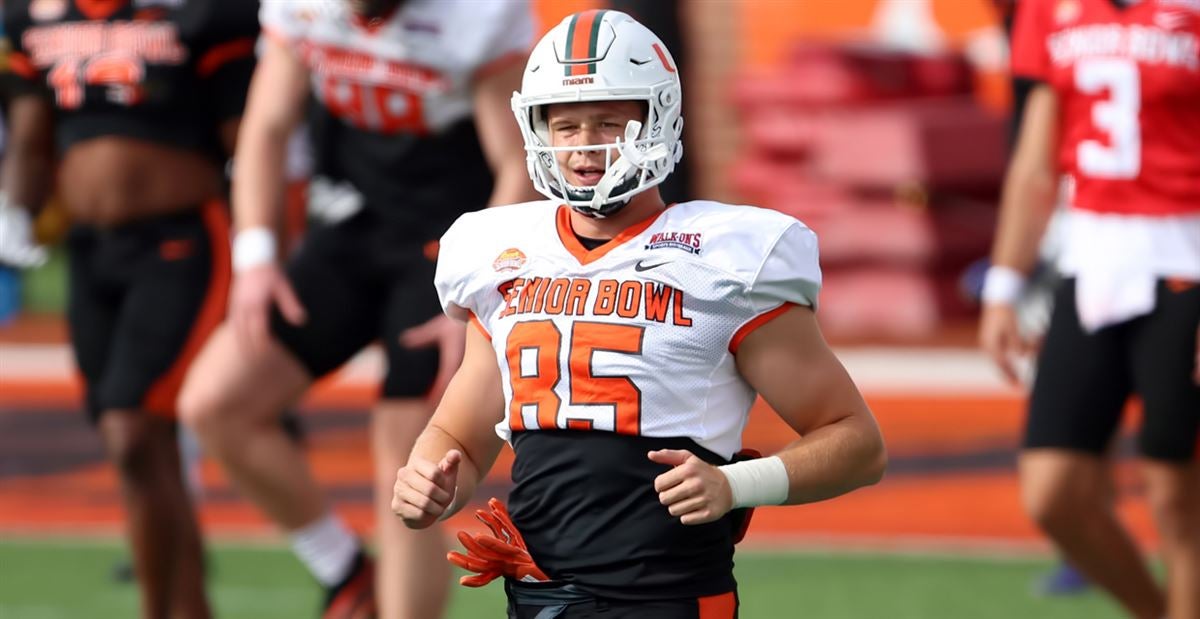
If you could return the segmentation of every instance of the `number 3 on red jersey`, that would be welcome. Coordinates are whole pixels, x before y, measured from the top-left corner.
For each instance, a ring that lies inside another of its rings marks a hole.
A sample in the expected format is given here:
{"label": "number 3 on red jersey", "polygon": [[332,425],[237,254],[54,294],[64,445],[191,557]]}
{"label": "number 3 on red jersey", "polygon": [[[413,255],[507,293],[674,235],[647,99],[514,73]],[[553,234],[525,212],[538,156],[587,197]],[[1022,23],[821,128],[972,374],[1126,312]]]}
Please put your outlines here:
{"label": "number 3 on red jersey", "polygon": [[1091,95],[1109,92],[1109,98],[1095,103],[1092,107],[1092,121],[1095,126],[1108,134],[1108,144],[1093,140],[1082,140],[1077,147],[1077,163],[1080,171],[1094,178],[1125,179],[1137,177],[1140,171],[1141,156],[1140,105],[1140,79],[1137,64],[1125,58],[1086,58],[1076,64],[1074,72],[1076,87],[1080,92]]}
{"label": "number 3 on red jersey", "polygon": [[[537,429],[559,429],[558,418],[562,402],[555,389],[561,380],[561,354],[568,354],[570,405],[607,405],[613,414],[612,428],[619,434],[636,435],[640,433],[641,417],[641,390],[626,376],[596,376],[593,372],[593,353],[598,351],[641,356],[645,327],[585,321],[573,322],[565,351],[563,335],[552,320],[521,322],[515,325],[508,337],[506,351],[512,395],[509,411],[510,428],[514,431],[527,430],[522,411],[528,406],[535,406]],[[592,419],[566,419],[566,429],[588,430],[593,428]]]}

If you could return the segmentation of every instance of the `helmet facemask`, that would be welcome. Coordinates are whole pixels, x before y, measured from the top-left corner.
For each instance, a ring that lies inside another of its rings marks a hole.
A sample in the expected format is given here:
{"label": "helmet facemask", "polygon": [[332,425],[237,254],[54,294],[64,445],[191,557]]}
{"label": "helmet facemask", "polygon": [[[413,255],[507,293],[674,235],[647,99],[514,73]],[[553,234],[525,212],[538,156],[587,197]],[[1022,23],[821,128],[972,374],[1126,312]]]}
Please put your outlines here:
{"label": "helmet facemask", "polygon": [[[590,217],[602,218],[613,214],[627,204],[633,196],[662,182],[672,170],[680,155],[680,149],[670,150],[662,138],[665,116],[662,109],[647,103],[644,121],[630,120],[626,125],[623,137],[618,137],[614,142],[590,145],[552,146],[546,114],[547,105],[529,106],[529,133],[534,139],[526,141],[527,161],[536,188],[544,194],[563,201],[576,210]],[[604,174],[595,186],[576,186],[568,182],[558,161],[558,154],[564,152],[604,152]],[[682,122],[676,105],[672,130],[682,129]],[[672,97],[662,97],[670,102]]]}

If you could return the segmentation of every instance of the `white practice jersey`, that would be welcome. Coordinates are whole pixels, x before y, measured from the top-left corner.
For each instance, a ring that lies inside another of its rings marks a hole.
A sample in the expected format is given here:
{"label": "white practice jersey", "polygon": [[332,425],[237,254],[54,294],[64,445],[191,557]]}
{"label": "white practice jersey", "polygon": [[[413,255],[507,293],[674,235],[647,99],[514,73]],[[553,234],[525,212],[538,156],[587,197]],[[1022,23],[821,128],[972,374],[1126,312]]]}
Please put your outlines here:
{"label": "white practice jersey", "polygon": [[348,123],[377,132],[434,133],[472,114],[472,82],[480,76],[510,61],[523,63],[533,40],[533,16],[526,0],[406,0],[393,15],[366,23],[355,15],[344,0],[262,0],[260,15],[263,30],[294,48],[311,71],[314,93],[325,107]]}
{"label": "white practice jersey", "polygon": [[503,379],[507,407],[505,419],[496,427],[500,437],[511,441],[513,431],[575,429],[654,437],[687,437],[727,460],[741,448],[741,435],[756,394],[737,372],[734,355],[744,335],[793,304],[815,306],[821,279],[816,235],[799,220],[772,210],[699,201],[678,204],[634,226],[596,250],[586,251],[570,229],[570,210],[550,200],[482,210],[461,216],[442,239],[435,282],[446,313],[463,320],[472,317],[491,339]]}

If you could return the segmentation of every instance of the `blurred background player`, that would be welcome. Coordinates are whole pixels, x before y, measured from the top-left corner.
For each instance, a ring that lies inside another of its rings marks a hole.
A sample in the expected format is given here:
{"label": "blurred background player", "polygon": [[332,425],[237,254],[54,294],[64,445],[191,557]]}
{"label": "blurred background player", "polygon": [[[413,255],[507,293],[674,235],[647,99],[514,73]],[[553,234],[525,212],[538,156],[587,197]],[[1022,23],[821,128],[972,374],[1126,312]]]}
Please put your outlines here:
{"label": "blurred background player", "polygon": [[11,68],[47,94],[45,99],[27,89],[11,103],[15,144],[5,161],[5,186],[11,204],[38,206],[50,189],[52,164],[43,149],[32,148],[53,128],[60,158],[58,192],[74,223],[68,238],[70,270],[68,318],[75,358],[85,380],[88,414],[98,425],[109,459],[118,469],[144,617],[210,617],[204,590],[201,541],[181,472],[175,421],[175,398],[189,362],[223,315],[228,283],[228,216],[224,204],[224,160],[234,149],[238,123],[254,63],[253,46],[258,33],[254,3],[205,0],[178,2],[77,1],[52,3],[20,0],[4,3],[5,28],[13,46]]}
{"label": "blurred background player", "polygon": [[[188,381],[181,402],[184,416],[242,491],[290,535],[296,553],[327,591],[327,616],[358,616],[371,610],[371,579],[375,578],[381,617],[427,619],[441,615],[449,573],[439,532],[410,532],[390,514],[389,503],[394,476],[428,417],[445,378],[461,358],[463,328],[441,315],[432,283],[437,239],[459,214],[492,204],[517,202],[533,196],[509,108],[532,37],[532,14],[526,2],[267,0],[259,14],[267,37],[253,85],[235,169],[234,283],[229,318],[206,347]],[[377,339],[386,351],[387,369],[371,425],[380,556],[377,574],[352,533],[333,512],[314,480],[301,451],[285,437],[274,420],[312,384]],[[315,99],[307,122],[314,153],[313,193],[321,197],[323,221],[311,228],[284,271],[278,264],[274,228],[281,202],[286,146],[311,97]]]}
{"label": "blurred background player", "polygon": [[[1013,305],[1021,337],[1027,341],[1038,342],[1042,339],[1049,324],[1054,294],[1061,278],[1056,265],[1061,243],[1061,231],[1066,209],[1063,201],[1069,194],[1069,178],[1064,176],[1059,193],[1059,198],[1040,245],[1038,259],[1020,297]],[[1061,557],[1057,564],[1033,583],[1033,591],[1040,595],[1054,596],[1079,594],[1090,590],[1090,584],[1081,572]],[[1012,110],[1009,116],[1009,158],[1015,144],[1030,91],[1038,82],[1026,78],[1010,76]],[[991,259],[983,258],[971,265],[964,277],[964,286],[969,297],[978,304],[981,300],[983,281]],[[1006,36],[1010,43],[1017,0],[993,0],[1002,19]]]}
{"label": "blurred background player", "polygon": [[[738,601],[731,567],[737,508],[820,501],[879,481],[887,458],[875,420],[852,381],[822,339],[813,312],[820,283],[815,234],[794,218],[767,210],[698,201],[666,206],[657,188],[681,156],[682,90],[670,53],[653,33],[621,12],[597,10],[569,16],[534,47],[513,106],[525,140],[534,186],[550,199],[464,215],[443,237],[436,281],[446,312],[470,323],[463,363],[397,479],[393,507],[410,527],[423,528],[464,506],[508,439],[516,455],[510,499],[512,519],[533,560],[555,584],[528,585],[508,578],[509,618],[625,617],[736,617]],[[759,393],[800,436],[775,456],[732,464],[755,393]]]}
{"label": "blurred background player", "polygon": [[[1200,417],[1197,350],[1200,340],[1200,106],[1200,3],[1181,0],[1026,0],[1018,5],[1013,54],[1013,74],[1037,81],[1029,96],[1017,149],[1007,177],[993,261],[985,282],[981,342],[1008,378],[1017,381],[1011,356],[1031,348],[1019,331],[1013,307],[1037,256],[1037,248],[1054,206],[1058,174],[1067,173],[1074,179],[1058,265],[1066,279],[1059,285],[1032,392],[1019,476],[1026,509],[1074,565],[1116,598],[1136,618],[1200,618],[1200,463],[1196,456]],[[1144,416],[1138,440],[1147,495],[1160,536],[1167,573],[1166,594],[1156,585],[1135,544],[1114,514],[1106,453],[1130,393],[1141,396]]]}
{"label": "blurred background player", "polygon": [[6,155],[0,163],[0,266],[21,269],[39,266],[47,260],[47,250],[38,244],[34,236],[33,216],[46,200],[53,172],[53,139],[50,111],[42,96],[42,86],[15,73],[10,60],[11,44],[4,27],[4,12],[0,10],[0,151]]}

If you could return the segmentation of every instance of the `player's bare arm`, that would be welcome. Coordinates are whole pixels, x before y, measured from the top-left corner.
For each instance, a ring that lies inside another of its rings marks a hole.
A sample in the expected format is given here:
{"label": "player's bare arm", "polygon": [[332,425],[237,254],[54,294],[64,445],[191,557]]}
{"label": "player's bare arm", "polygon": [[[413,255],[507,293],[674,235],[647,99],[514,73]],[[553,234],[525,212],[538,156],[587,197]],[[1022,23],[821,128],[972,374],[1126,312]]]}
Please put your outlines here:
{"label": "player's bare arm", "polygon": [[1008,169],[1004,185],[988,283],[985,287],[983,312],[980,329],[980,344],[1011,384],[1019,381],[1013,362],[1014,356],[1031,352],[1031,344],[1023,340],[1019,333],[1014,306],[1023,278],[1032,270],[1038,254],[1038,247],[1054,208],[1057,190],[1057,167],[1054,160],[1057,137],[1058,97],[1051,87],[1043,84],[1034,88],[1027,103],[1016,148]]}
{"label": "player's bare arm", "polygon": [[0,187],[12,202],[34,210],[44,203],[52,188],[53,178],[53,146],[52,113],[49,103],[41,96],[30,94],[15,97],[9,102],[8,117],[5,124],[9,131],[6,153],[0,164]]}
{"label": "player's bare arm", "polygon": [[8,150],[0,167],[0,263],[22,268],[36,266],[45,262],[47,255],[45,248],[38,246],[33,236],[32,215],[44,202],[50,192],[53,181],[53,145],[50,108],[47,101],[36,95],[21,95],[10,100],[6,125],[10,128]]}
{"label": "player's bare arm", "polygon": [[397,472],[392,509],[411,528],[424,528],[460,509],[472,495],[479,481],[490,469],[503,444],[494,431],[494,425],[503,418],[504,399],[500,374],[491,344],[478,328],[468,326],[463,362],[451,380],[437,409],[426,428],[417,439],[407,464]]}
{"label": "player's bare arm", "polygon": [[522,59],[517,59],[478,78],[474,86],[474,116],[482,149],[494,176],[494,185],[488,206],[511,204],[534,200],[540,197],[533,189],[526,168],[526,161],[521,134],[513,121],[510,101],[513,92],[519,89],[524,66]]}
{"label": "player's bare arm", "polygon": [[776,412],[800,437],[777,454],[783,460],[788,472],[789,490],[785,504],[803,504],[832,498],[879,481],[886,469],[887,457],[883,439],[875,419],[853,381],[827,344],[819,328],[814,311],[809,307],[795,306],[748,335],[738,351],[737,365],[741,374]]}
{"label": "player's bare arm", "polygon": [[[787,494],[775,503],[800,504],[829,499],[879,481],[886,466],[886,454],[879,428],[857,388],[824,341],[811,308],[796,306],[751,333],[739,348],[737,362],[740,373],[800,437],[777,454],[787,474]],[[654,481],[661,501],[684,524],[699,524],[716,520],[737,505],[728,477],[717,468],[684,451],[663,450],[650,453],[650,459],[675,466]]]}
{"label": "player's bare arm", "polygon": [[264,52],[255,70],[241,126],[236,139],[238,146],[234,162],[233,206],[238,234],[234,244],[234,264],[236,275],[231,293],[229,317],[242,342],[254,350],[262,350],[269,336],[268,318],[271,303],[277,303],[286,319],[296,324],[304,321],[305,313],[292,288],[276,262],[274,229],[283,198],[283,184],[287,142],[301,119],[308,90],[308,73],[298,57],[280,41],[268,36]]}

